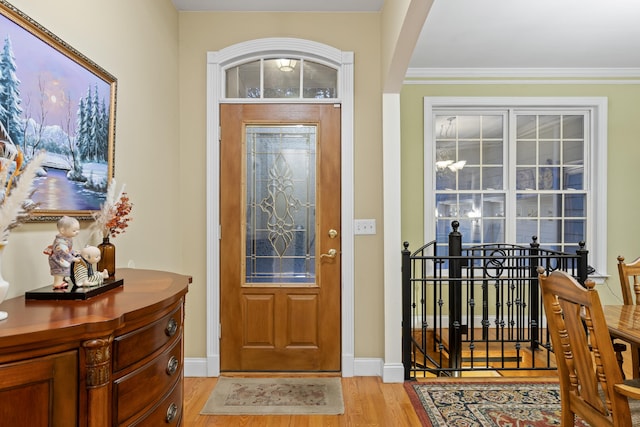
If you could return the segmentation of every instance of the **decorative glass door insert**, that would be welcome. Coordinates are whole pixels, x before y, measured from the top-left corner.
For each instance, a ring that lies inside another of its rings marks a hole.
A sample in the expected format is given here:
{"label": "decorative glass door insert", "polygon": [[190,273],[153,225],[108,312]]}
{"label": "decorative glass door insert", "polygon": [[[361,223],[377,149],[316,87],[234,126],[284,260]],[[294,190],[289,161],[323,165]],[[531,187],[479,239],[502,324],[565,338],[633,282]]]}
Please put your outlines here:
{"label": "decorative glass door insert", "polygon": [[272,284],[276,285],[297,284],[315,284],[316,167],[316,152],[317,130],[316,125],[248,125],[245,129],[247,161],[246,168],[246,178],[245,277],[245,284]]}

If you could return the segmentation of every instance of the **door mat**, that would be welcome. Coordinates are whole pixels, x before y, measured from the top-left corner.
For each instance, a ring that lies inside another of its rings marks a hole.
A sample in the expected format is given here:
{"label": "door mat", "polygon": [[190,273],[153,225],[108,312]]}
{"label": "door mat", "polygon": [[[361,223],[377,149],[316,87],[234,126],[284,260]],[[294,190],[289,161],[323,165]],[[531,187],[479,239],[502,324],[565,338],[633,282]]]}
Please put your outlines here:
{"label": "door mat", "polygon": [[341,378],[239,378],[220,377],[200,414],[205,415],[251,415],[262,414],[266,415],[289,414],[318,414],[335,415],[344,413]]}
{"label": "door mat", "polygon": [[[516,426],[537,427],[560,426],[561,407],[559,386],[558,382],[534,380],[516,381],[487,380],[479,381],[473,380],[444,382],[435,380],[414,382],[405,382],[405,389],[424,427],[470,426],[487,427],[504,426]],[[575,426],[588,427],[587,423],[577,416]]]}

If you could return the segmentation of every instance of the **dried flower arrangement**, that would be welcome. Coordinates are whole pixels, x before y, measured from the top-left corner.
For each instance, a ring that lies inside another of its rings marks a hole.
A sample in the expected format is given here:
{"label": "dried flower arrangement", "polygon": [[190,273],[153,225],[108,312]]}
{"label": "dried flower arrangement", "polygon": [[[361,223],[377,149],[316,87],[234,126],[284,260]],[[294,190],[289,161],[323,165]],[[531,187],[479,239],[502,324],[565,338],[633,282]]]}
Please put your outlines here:
{"label": "dried flower arrangement", "polygon": [[[5,189],[0,195],[0,241],[4,241],[8,239],[11,230],[23,223],[28,219],[30,211],[37,208],[37,204],[32,201],[31,197],[34,191],[33,184],[39,170],[44,160],[45,152],[38,152],[30,161],[25,164],[24,157],[20,150],[6,157],[0,157],[0,188]],[[11,165],[15,162],[15,168],[10,173]]]}
{"label": "dried flower arrangement", "polygon": [[132,219],[130,215],[133,206],[127,194],[124,190],[125,186],[123,185],[119,195],[115,197],[116,182],[113,178],[107,189],[105,201],[102,205],[100,211],[94,214],[94,222],[91,227],[100,232],[103,238],[111,237],[114,238],[119,234],[123,233]]}

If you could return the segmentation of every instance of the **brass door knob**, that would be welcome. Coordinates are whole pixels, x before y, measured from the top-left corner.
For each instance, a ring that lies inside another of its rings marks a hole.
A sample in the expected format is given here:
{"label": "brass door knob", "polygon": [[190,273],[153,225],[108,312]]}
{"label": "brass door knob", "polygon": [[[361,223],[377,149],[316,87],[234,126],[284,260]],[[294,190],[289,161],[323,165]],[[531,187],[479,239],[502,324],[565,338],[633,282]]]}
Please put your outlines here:
{"label": "brass door knob", "polygon": [[331,258],[335,258],[337,254],[337,250],[332,248],[333,249],[329,249],[327,253],[323,254],[321,254],[320,258],[326,257]]}

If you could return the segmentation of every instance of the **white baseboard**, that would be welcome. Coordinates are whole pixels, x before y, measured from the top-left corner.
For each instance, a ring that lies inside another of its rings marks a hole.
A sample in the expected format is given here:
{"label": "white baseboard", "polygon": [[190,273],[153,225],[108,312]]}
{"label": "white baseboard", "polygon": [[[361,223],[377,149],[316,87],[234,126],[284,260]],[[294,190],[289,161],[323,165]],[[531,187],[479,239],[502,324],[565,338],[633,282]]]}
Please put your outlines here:
{"label": "white baseboard", "polygon": [[382,376],[383,360],[378,358],[358,358],[354,360],[354,376]]}
{"label": "white baseboard", "polygon": [[404,365],[401,363],[389,363],[384,365],[382,379],[384,383],[400,383],[404,382]]}
{"label": "white baseboard", "polygon": [[[347,377],[354,376],[377,376],[382,377],[384,382],[402,382],[404,375],[404,369],[402,364],[384,364],[383,360],[379,358],[355,358],[353,361],[353,372],[348,372],[349,369],[343,370],[343,376]],[[208,366],[206,358],[185,358],[184,363],[184,377],[215,377],[219,376],[219,372],[208,373]]]}
{"label": "white baseboard", "polygon": [[207,377],[207,363],[206,358],[185,358],[184,363],[184,377]]}

